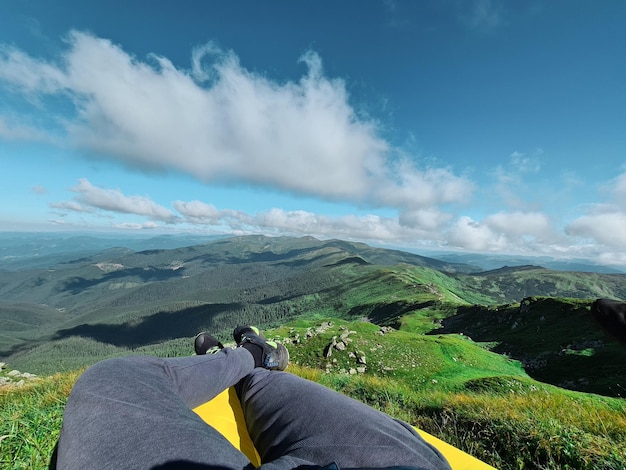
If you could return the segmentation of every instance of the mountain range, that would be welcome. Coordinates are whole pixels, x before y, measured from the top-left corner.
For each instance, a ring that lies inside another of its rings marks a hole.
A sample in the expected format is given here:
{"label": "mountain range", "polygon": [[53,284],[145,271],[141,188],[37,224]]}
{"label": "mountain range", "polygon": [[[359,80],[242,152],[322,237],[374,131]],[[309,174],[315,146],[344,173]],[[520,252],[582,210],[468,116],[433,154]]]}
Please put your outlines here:
{"label": "mountain range", "polygon": [[[592,366],[576,371],[576,360],[601,361],[608,354],[622,355],[621,350],[603,342],[601,331],[587,318],[588,304],[597,297],[626,299],[626,274],[555,271],[536,266],[503,267],[484,272],[474,265],[443,260],[340,240],[254,236],[208,239],[199,244],[185,245],[203,240],[173,238],[124,240],[112,238],[41,236],[36,241],[4,237],[3,250],[15,253],[0,265],[0,359],[29,372],[50,373],[84,366],[101,358],[135,352],[175,355],[189,353],[189,338],[204,329],[226,338],[235,325],[245,323],[276,327],[298,318],[325,318],[360,319],[397,328],[410,323],[419,334],[463,333],[479,342],[493,344],[492,350],[521,360],[534,375],[550,383],[612,395],[622,394],[615,384],[623,375],[619,369],[594,373]],[[520,301],[534,297],[532,310],[520,318]],[[25,261],[21,269],[15,259],[21,258]],[[146,246],[168,248],[132,249]],[[37,244],[48,240],[45,249]]]}
{"label": "mountain range", "polygon": [[[0,381],[0,436],[0,464],[15,468],[44,468],[60,428],[65,400],[81,369],[102,359],[131,354],[182,356],[193,354],[192,338],[200,331],[209,331],[228,346],[234,326],[251,323],[262,328],[266,336],[288,345],[291,372],[316,381],[406,421],[503,470],[524,468],[600,470],[623,469],[626,458],[625,349],[591,319],[590,306],[595,298],[626,299],[626,274],[553,270],[533,264],[479,264],[477,258],[432,257],[339,240],[255,236],[233,237],[123,237],[67,234],[0,234]],[[27,385],[17,385],[29,376]]]}

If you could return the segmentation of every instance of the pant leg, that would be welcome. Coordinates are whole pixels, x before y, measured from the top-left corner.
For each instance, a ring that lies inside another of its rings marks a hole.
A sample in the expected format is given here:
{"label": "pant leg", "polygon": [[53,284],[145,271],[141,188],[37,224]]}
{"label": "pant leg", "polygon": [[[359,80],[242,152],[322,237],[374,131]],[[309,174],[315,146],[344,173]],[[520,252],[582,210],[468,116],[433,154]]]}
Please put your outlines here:
{"label": "pant leg", "polygon": [[264,463],[274,461],[280,469],[282,460],[288,457],[323,466],[335,461],[341,468],[407,466],[436,470],[450,469],[446,460],[434,447],[427,443],[408,425],[362,403],[315,383],[285,372],[270,371],[256,369],[236,386],[239,394],[250,435]]}
{"label": "pant leg", "polygon": [[210,399],[239,381],[254,369],[254,359],[244,348],[226,350],[214,355],[167,359],[148,357],[128,357],[103,361],[88,369],[77,381],[68,399],[58,446],[57,469],[91,469],[212,468],[222,470],[253,469],[248,459],[215,430],[202,421],[191,409]]}

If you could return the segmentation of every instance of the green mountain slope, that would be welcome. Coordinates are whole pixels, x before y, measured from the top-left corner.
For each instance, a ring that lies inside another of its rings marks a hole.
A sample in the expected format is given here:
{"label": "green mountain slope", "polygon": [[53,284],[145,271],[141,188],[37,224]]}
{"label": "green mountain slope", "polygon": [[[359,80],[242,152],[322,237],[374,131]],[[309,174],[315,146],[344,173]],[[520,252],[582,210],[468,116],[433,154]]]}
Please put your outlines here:
{"label": "green mountain slope", "polygon": [[[90,359],[84,354],[74,354],[78,337],[85,338],[123,351],[153,345],[171,354],[177,350],[177,341],[205,328],[224,334],[239,323],[275,324],[298,315],[330,312],[339,315],[361,315],[383,303],[395,288],[404,288],[401,282],[396,287],[387,285],[379,263],[394,263],[401,260],[453,270],[452,265],[422,257],[333,240],[324,243],[314,239],[273,239],[265,237],[242,237],[171,250],[151,250],[136,252],[126,249],[110,249],[88,258],[70,259],[46,269],[0,273],[0,295],[4,312],[20,311],[22,324],[33,328],[12,325],[5,330],[0,355],[39,372],[80,365],[76,358]],[[44,354],[35,348],[39,345],[50,349],[50,342],[66,353],[67,360],[52,350]],[[42,323],[37,317],[42,308],[51,312]],[[11,314],[6,314],[3,321],[8,325]],[[394,309],[402,312],[406,307],[398,305]]]}
{"label": "green mountain slope", "polygon": [[407,328],[414,332],[425,333],[437,328],[441,320],[456,314],[459,307],[475,304],[485,305],[496,304],[502,299],[519,302],[518,294],[535,295],[536,276],[550,277],[555,293],[576,282],[583,296],[619,297],[626,276],[549,272],[539,269],[511,268],[480,274],[466,274],[471,267],[440,262],[426,257],[337,240],[321,241],[311,238],[274,238],[252,236],[218,240],[204,244],[168,250],[149,250],[137,252],[124,248],[113,248],[92,256],[74,259],[69,256],[65,261],[45,269],[0,273],[0,321],[4,327],[0,340],[0,356],[19,367],[38,373],[47,373],[83,366],[106,355],[117,355],[135,351],[175,356],[186,351],[186,339],[201,330],[210,330],[225,338],[236,324],[280,325],[296,317],[366,318],[377,324]]}
{"label": "green mountain slope", "polygon": [[584,272],[575,272],[553,271],[534,266],[522,266],[520,267],[505,267],[494,270],[462,277],[463,283],[470,289],[479,291],[497,300],[498,303],[517,301],[530,296],[544,296],[582,298],[615,298],[622,299],[626,298],[626,274],[604,274]]}
{"label": "green mountain slope", "polygon": [[[15,369],[41,374],[79,369],[104,358],[130,354],[177,356],[192,354],[191,338],[200,330],[210,330],[226,343],[237,324],[255,324],[288,345],[293,362],[291,370],[410,422],[502,469],[535,468],[617,469],[626,458],[626,406],[623,399],[576,392],[566,388],[620,397],[624,394],[626,354],[590,320],[588,309],[593,297],[623,298],[626,275],[558,273],[534,267],[505,268],[483,273],[471,273],[473,268],[337,240],[252,237],[219,240],[187,247],[139,251],[115,248],[78,258],[56,253],[57,263],[44,269],[18,270],[0,274],[0,359]],[[4,437],[0,463],[38,468],[60,425],[61,407],[75,374],[50,379],[19,392],[0,393],[0,435]],[[37,439],[36,449],[19,462],[29,439]],[[5,424],[17,420],[19,429]]]}
{"label": "green mountain slope", "polygon": [[574,299],[532,297],[524,300],[521,304],[492,307],[482,306],[461,306],[455,315],[441,321],[442,327],[431,333],[436,334],[463,333],[476,341],[493,343],[492,350],[521,361],[528,374],[540,381],[576,390],[612,396],[626,396],[626,348],[604,334],[589,313],[591,301]]}

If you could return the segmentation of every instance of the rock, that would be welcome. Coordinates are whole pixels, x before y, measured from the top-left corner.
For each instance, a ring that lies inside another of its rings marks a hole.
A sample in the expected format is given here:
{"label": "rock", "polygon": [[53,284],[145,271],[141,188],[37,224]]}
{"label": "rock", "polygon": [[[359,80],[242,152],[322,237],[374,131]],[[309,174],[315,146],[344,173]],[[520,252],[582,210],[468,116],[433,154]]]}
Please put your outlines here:
{"label": "rock", "polygon": [[349,370],[349,374],[352,375],[353,375],[357,374],[357,370],[353,368],[350,368]]}
{"label": "rock", "polygon": [[342,341],[340,342],[336,342],[338,343],[334,346],[336,350],[342,351],[346,349],[347,345]]}
{"label": "rock", "polygon": [[341,334],[340,339],[344,340],[348,338],[349,335],[353,334],[357,334],[357,332],[352,330],[348,331],[345,331]]}
{"label": "rock", "polygon": [[8,375],[6,376],[13,377],[17,377],[21,376],[21,373],[17,370],[12,370],[6,374]]}

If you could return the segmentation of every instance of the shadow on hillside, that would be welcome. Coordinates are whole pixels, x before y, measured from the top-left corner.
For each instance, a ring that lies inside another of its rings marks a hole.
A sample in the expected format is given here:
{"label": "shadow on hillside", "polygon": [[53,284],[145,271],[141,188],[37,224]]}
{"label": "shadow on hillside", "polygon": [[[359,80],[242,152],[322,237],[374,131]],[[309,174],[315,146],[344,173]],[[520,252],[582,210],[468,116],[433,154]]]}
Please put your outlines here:
{"label": "shadow on hillside", "polygon": [[99,342],[111,344],[120,347],[134,347],[161,342],[182,337],[192,337],[202,330],[217,331],[231,325],[233,320],[225,316],[229,312],[233,312],[241,308],[241,304],[210,304],[174,312],[160,312],[141,319],[135,322],[118,325],[104,324],[85,324],[67,329],[59,330],[52,339],[59,340],[74,336],[87,337]]}
{"label": "shadow on hillside", "polygon": [[351,308],[349,312],[349,316],[354,318],[363,317],[367,317],[372,323],[383,326],[391,326],[395,328],[399,328],[399,318],[408,313],[419,309],[426,308],[433,305],[435,301],[429,301],[421,303],[414,303],[403,301],[392,302],[377,304],[365,305],[361,305]]}
{"label": "shadow on hillside", "polygon": [[205,264],[244,264],[255,263],[272,262],[294,258],[311,251],[311,249],[307,248],[305,249],[296,249],[282,253],[277,253],[269,251],[257,253],[253,252],[245,254],[233,254],[229,251],[226,251],[222,254],[217,254],[211,253],[198,255],[190,258],[189,261],[199,261]]}
{"label": "shadow on hillside", "polygon": [[496,343],[490,350],[520,361],[529,376],[539,381],[574,390],[610,396],[624,396],[626,381],[626,348],[607,336],[593,320],[584,304],[573,305],[553,299],[543,299],[522,310],[518,307],[503,307],[493,308],[478,306],[460,307],[457,314],[441,321],[442,327],[427,333],[432,335],[453,333],[462,334],[477,342]]}
{"label": "shadow on hillside", "polygon": [[73,294],[77,294],[82,292],[87,289],[102,283],[125,279],[130,282],[133,278],[142,283],[149,282],[167,281],[173,278],[180,278],[184,273],[184,268],[174,270],[170,268],[162,269],[151,267],[146,268],[131,268],[108,273],[97,279],[88,279],[81,277],[74,277],[67,280],[62,283],[62,287],[56,290],[63,291],[67,291]]}

